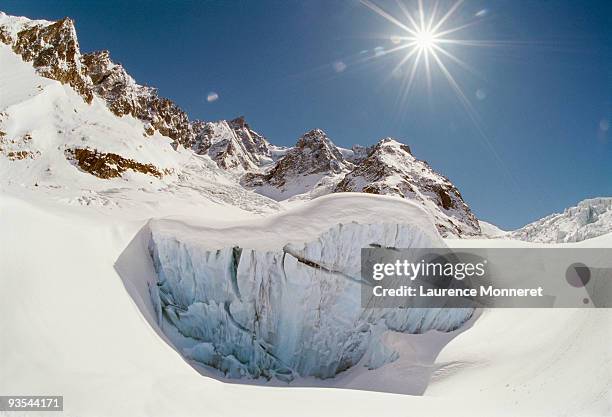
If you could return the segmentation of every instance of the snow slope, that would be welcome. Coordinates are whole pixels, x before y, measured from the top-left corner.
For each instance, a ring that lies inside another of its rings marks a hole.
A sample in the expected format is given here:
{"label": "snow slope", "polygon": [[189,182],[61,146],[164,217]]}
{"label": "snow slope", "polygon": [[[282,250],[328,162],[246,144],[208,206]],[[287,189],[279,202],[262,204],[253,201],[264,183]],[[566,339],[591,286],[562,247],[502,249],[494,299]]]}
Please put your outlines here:
{"label": "snow slope", "polygon": [[[438,341],[438,331],[389,340],[390,345],[404,349],[403,354],[414,358],[400,367],[384,366],[375,371],[384,373],[377,380],[409,383],[422,371],[434,372],[433,380],[422,397],[336,389],[306,388],[280,388],[227,384],[200,375],[158,334],[141,313],[137,298],[129,295],[114,265],[147,221],[129,210],[110,214],[85,206],[67,206],[21,190],[18,197],[5,192],[0,195],[0,270],[0,316],[11,320],[0,319],[2,371],[0,391],[9,395],[27,392],[64,394],[66,415],[91,416],[152,416],[185,415],[229,416],[244,415],[291,416],[395,416],[404,414],[424,416],[562,415],[583,416],[610,416],[611,361],[609,345],[612,316],[608,310],[488,310],[474,325],[447,344],[433,365],[424,366],[437,346],[440,350],[448,340]],[[451,240],[449,245],[507,245],[513,242],[500,240]],[[135,261],[128,265],[134,273],[147,268]],[[351,376],[363,384],[369,380],[367,373]],[[221,215],[212,205],[210,217]],[[612,238],[598,243],[612,247]]]}
{"label": "snow slope", "polygon": [[[477,394],[484,401],[474,408],[480,410],[490,406],[490,415],[513,416],[521,415],[546,416],[612,416],[612,350],[609,345],[612,338],[612,310],[590,308],[566,309],[502,309],[484,310],[476,325],[449,344],[437,359],[437,368],[426,393],[434,398],[446,399],[463,402]],[[533,243],[507,239],[447,239],[446,243],[451,247],[533,247],[612,248],[612,233],[597,238],[569,244],[555,244]]]}
{"label": "snow slope", "polygon": [[481,231],[481,236],[489,238],[496,238],[505,236],[508,232],[501,229],[495,225],[481,220],[478,221]]}

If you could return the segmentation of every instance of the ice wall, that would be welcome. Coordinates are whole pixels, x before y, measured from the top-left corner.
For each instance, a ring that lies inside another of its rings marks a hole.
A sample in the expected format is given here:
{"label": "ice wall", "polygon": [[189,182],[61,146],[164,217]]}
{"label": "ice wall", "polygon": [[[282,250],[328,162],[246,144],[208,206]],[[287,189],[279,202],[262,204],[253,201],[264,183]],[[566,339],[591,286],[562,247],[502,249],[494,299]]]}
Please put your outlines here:
{"label": "ice wall", "polygon": [[[420,333],[430,330],[449,331],[458,328],[474,314],[471,309],[362,309],[360,303],[360,248],[372,245],[387,247],[432,247],[442,244],[434,233],[428,233],[416,224],[336,224],[308,243],[289,243],[275,249],[253,249],[235,246],[213,249],[205,243],[205,232],[200,230],[198,239],[167,225],[167,221],[152,221],[149,249],[157,276],[157,286],[151,286],[151,293],[163,330],[188,359],[216,368],[231,378],[274,378],[289,381],[297,377],[330,378],[358,364],[373,369],[398,359],[398,353],[384,345],[381,340],[383,333],[390,331]],[[243,233],[258,233],[246,228]]]}

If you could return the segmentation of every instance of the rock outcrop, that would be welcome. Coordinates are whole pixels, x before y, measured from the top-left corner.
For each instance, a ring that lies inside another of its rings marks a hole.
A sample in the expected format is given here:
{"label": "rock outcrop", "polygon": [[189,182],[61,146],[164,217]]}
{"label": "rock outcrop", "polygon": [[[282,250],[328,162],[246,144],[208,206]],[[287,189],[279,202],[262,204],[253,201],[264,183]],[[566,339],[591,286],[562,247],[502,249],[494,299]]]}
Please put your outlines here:
{"label": "rock outcrop", "polygon": [[145,174],[159,178],[168,173],[159,169],[151,164],[144,164],[121,156],[113,153],[105,153],[90,149],[84,148],[75,148],[73,149],[67,149],[65,152],[67,158],[72,161],[82,170],[102,179],[107,179],[119,177],[128,170]]}
{"label": "rock outcrop", "polygon": [[20,55],[26,62],[31,62],[42,76],[54,79],[71,86],[89,103],[93,98],[93,94],[91,81],[87,75],[87,70],[81,61],[81,55],[73,21],[69,18],[65,18],[49,24],[39,23],[24,25],[15,34],[11,34],[8,28],[1,29],[3,34],[0,38],[1,41],[12,46],[14,52]]}
{"label": "rock outcrop", "polygon": [[171,138],[185,147],[190,147],[193,142],[193,131],[187,114],[178,107],[175,103],[168,99],[159,97],[155,88],[139,85],[125,70],[122,66],[113,62],[110,58],[108,51],[101,51],[83,55],[82,60],[93,86],[93,91],[100,97],[106,101],[110,110],[118,116],[130,115],[145,122],[150,134],[153,128],[163,135]]}

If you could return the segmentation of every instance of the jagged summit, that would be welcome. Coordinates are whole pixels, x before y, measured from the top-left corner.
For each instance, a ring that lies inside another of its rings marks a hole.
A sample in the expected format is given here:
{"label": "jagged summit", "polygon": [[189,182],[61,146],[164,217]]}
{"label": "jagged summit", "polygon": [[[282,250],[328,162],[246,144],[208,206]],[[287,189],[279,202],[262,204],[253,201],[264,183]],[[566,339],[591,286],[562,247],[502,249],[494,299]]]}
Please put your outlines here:
{"label": "jagged summit", "polygon": [[287,166],[289,163],[303,175],[327,172],[334,173],[338,173],[347,168],[348,164],[339,150],[321,129],[314,129],[309,131],[299,138],[294,149],[288,152],[284,158],[283,165]]}
{"label": "jagged summit", "polygon": [[463,199],[455,186],[445,177],[435,172],[426,162],[416,159],[408,146],[391,138],[384,138],[369,150],[368,156],[364,159],[348,174],[337,185],[333,192],[362,192],[386,195],[393,195],[412,200],[418,201],[436,217],[439,230],[444,234],[477,234],[480,230],[477,220]]}
{"label": "jagged summit", "polygon": [[244,176],[242,183],[264,195],[280,200],[300,195],[304,198],[314,198],[324,194],[339,192],[361,192],[396,196],[419,202],[426,209],[433,214],[439,231],[445,235],[473,235],[481,233],[478,221],[464,201],[456,187],[445,177],[437,173],[425,162],[416,159],[408,146],[392,138],[384,138],[372,147],[353,146],[350,150],[336,147],[322,129],[314,129],[303,135],[292,148],[265,173],[252,173]]}
{"label": "jagged summit", "polygon": [[15,17],[2,14],[0,18],[0,41],[10,46],[23,60],[31,63],[41,75],[72,86],[88,104],[93,100],[94,94],[106,101],[112,112],[119,116],[130,114],[148,124],[147,132],[150,135],[154,129],[178,143],[188,148],[194,138],[187,114],[170,100],[158,97],[156,89],[137,84],[132,77],[128,75],[121,65],[114,63],[110,58],[108,51],[103,51],[82,55],[80,50],[73,19],[67,18],[52,22]]}
{"label": "jagged summit", "polygon": [[243,179],[242,183],[246,186],[254,189],[262,194],[279,200],[314,191],[316,195],[328,193],[330,188],[339,180],[339,176],[351,169],[353,165],[347,161],[339,150],[321,129],[314,129],[307,132],[298,139],[295,147],[289,149],[267,172],[259,174],[247,174]]}
{"label": "jagged summit", "polygon": [[220,168],[236,173],[257,172],[259,168],[271,162],[271,146],[265,138],[250,128],[243,116],[230,121],[223,120],[214,122],[194,122],[193,127],[195,134],[193,148],[196,153],[208,156],[215,161]]}
{"label": "jagged summit", "polygon": [[0,41],[12,46],[13,51],[21,56],[24,61],[32,62],[42,76],[54,79],[71,86],[89,103],[93,100],[92,84],[87,75],[87,70],[81,61],[81,55],[73,19],[66,17],[56,22],[40,21],[34,21],[23,18],[9,16],[3,13],[0,16]]}
{"label": "jagged summit", "polygon": [[227,123],[244,145],[248,152],[255,157],[259,165],[261,165],[267,161],[267,159],[271,157],[271,146],[267,139],[252,129],[250,125],[246,121],[244,116],[240,116],[230,121]]}

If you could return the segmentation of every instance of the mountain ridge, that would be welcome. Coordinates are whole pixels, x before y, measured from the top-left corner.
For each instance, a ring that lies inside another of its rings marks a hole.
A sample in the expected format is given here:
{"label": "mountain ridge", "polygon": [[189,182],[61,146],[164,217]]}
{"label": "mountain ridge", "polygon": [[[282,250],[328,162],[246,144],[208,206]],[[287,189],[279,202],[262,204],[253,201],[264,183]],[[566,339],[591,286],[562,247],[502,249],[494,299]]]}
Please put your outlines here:
{"label": "mountain ridge", "polygon": [[[312,129],[300,137],[294,147],[285,148],[272,145],[264,136],[253,130],[243,117],[213,122],[190,120],[187,114],[169,99],[159,97],[155,88],[138,84],[121,65],[112,61],[108,50],[81,54],[73,19],[66,18],[53,22],[8,16],[2,12],[0,16],[0,41],[10,46],[14,53],[33,66],[39,74],[70,86],[89,104],[97,97],[104,101],[111,112],[118,117],[129,115],[143,122],[142,136],[144,141],[156,132],[170,139],[174,148],[183,147],[197,154],[209,156],[218,167],[236,177],[237,181],[247,188],[278,201],[294,198],[308,199],[335,192],[362,192],[395,196],[415,201],[433,214],[439,231],[444,235],[479,235],[480,229],[477,220],[455,186],[445,177],[435,172],[428,164],[413,157],[408,146],[388,138],[370,147],[355,145],[350,149],[338,148],[322,129]],[[175,168],[153,166],[145,169],[138,160],[102,150],[76,147],[65,154],[88,172],[105,176],[110,172],[120,177],[124,171],[115,171],[115,160],[127,167],[138,167],[138,171],[157,173],[162,176],[174,172]]]}

